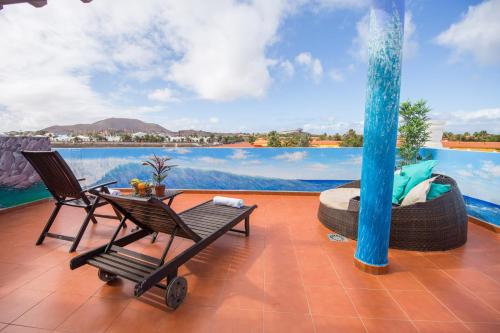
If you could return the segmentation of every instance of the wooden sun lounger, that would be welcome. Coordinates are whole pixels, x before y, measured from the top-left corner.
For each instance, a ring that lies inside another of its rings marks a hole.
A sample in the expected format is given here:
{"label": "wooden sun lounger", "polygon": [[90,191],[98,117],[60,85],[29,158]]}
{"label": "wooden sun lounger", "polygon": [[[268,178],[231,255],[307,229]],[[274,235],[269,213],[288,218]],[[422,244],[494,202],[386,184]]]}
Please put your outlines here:
{"label": "wooden sun lounger", "polygon": [[[117,183],[115,181],[99,184],[89,187],[82,187],[79,182],[85,180],[84,178],[77,179],[68,165],[57,151],[22,151],[23,156],[26,158],[37,172],[51,194],[55,201],[55,207],[50,217],[38,239],[36,245],[42,244],[46,236],[72,242],[69,252],[75,251],[90,221],[97,223],[96,217],[121,220],[121,215],[115,210],[115,215],[97,214],[95,212],[96,208],[109,204],[105,201],[100,199],[96,196],[88,192],[98,189],[103,192],[109,192],[107,186]],[[49,232],[62,206],[69,206],[84,209],[87,213],[76,236],[68,236]],[[124,223],[122,227],[127,227]]]}
{"label": "wooden sun lounger", "polygon": [[[135,296],[139,297],[154,285],[166,290],[165,300],[168,307],[175,309],[182,303],[187,293],[187,281],[183,276],[177,276],[178,268],[196,255],[228,231],[243,233],[248,237],[250,232],[250,215],[257,206],[246,206],[238,208],[216,205],[211,201],[207,201],[178,214],[166,204],[155,198],[138,198],[127,196],[114,196],[103,193],[97,194],[107,201],[123,215],[120,226],[116,230],[110,242],[105,245],[73,258],[70,263],[70,268],[75,269],[85,264],[89,264],[98,268],[98,275],[101,280],[108,282],[113,280],[118,276],[136,282],[135,289]],[[155,232],[160,233],[170,234],[170,238],[161,257],[157,258],[132,251],[123,247]],[[166,257],[175,237],[180,237],[192,240],[194,244],[171,259],[165,262]],[[119,239],[116,239],[121,227],[126,220],[134,223],[141,229]],[[240,221],[244,221],[244,230],[233,229]],[[160,282],[166,278],[166,285]]]}

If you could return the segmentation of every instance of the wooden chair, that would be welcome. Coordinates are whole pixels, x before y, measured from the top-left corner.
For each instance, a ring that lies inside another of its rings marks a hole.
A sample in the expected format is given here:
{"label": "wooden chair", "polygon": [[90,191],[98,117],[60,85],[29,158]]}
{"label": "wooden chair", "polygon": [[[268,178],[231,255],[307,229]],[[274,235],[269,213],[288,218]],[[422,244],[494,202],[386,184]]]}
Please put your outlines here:
{"label": "wooden chair", "polygon": [[[99,197],[89,193],[89,191],[97,189],[109,193],[107,186],[117,183],[114,181],[87,187],[82,187],[79,182],[86,179],[77,179],[65,161],[57,151],[22,151],[23,156],[26,158],[37,172],[51,194],[55,201],[55,207],[48,221],[38,239],[36,245],[42,244],[46,236],[72,242],[69,252],[75,251],[90,221],[97,223],[96,217],[122,220],[118,211],[114,210],[116,215],[95,214],[94,212],[97,208],[108,204],[108,202],[99,199]],[[84,209],[87,213],[79,230],[75,237],[52,233],[49,231],[62,206],[69,206]]]}
{"label": "wooden chair", "polygon": [[[114,280],[118,276],[136,282],[135,289],[135,296],[139,297],[154,285],[166,290],[165,301],[168,307],[175,309],[182,303],[187,293],[187,282],[184,277],[178,276],[178,268],[196,255],[228,231],[232,231],[242,233],[248,237],[250,232],[250,215],[257,206],[245,206],[241,208],[214,205],[212,201],[205,202],[178,214],[166,204],[155,198],[136,198],[124,196],[113,196],[102,192],[98,195],[111,203],[123,216],[121,223],[128,219],[138,226],[139,230],[116,240],[120,230],[120,225],[116,230],[111,240],[108,244],[73,258],[70,263],[70,268],[75,269],[85,264],[98,268],[98,275],[101,280],[108,282]],[[123,247],[156,232],[169,234],[170,237],[160,259],[129,250]],[[165,263],[166,257],[175,237],[182,237],[193,241],[192,245]],[[245,230],[233,229],[237,224],[244,220]],[[166,285],[160,282],[166,278]]]}

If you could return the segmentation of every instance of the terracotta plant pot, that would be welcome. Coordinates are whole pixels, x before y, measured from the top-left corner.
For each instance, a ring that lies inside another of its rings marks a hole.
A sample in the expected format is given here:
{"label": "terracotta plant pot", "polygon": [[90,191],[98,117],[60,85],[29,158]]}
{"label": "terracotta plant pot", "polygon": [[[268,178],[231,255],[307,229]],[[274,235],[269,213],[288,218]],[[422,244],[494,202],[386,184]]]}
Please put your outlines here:
{"label": "terracotta plant pot", "polygon": [[155,188],[155,195],[159,197],[164,196],[165,192],[165,185],[163,184],[159,185],[156,185]]}

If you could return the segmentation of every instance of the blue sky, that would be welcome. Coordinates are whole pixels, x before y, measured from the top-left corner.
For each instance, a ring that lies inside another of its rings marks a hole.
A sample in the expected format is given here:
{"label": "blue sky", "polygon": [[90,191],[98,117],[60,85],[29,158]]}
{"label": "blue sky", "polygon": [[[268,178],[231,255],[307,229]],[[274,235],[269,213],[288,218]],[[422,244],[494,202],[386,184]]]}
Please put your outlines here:
{"label": "blue sky", "polygon": [[[0,13],[0,61],[0,131],[41,128],[49,125],[91,122],[107,117],[132,117],[158,123],[171,130],[192,128],[219,131],[262,131],[301,128],[315,133],[344,131],[350,128],[361,130],[363,121],[366,72],[365,42],[368,34],[367,16],[369,12],[369,0],[262,0],[246,1],[224,0],[202,1],[128,1],[96,0],[87,5],[75,0],[51,0],[47,6],[37,9],[27,5],[6,6]],[[401,100],[425,98],[433,110],[432,118],[447,121],[446,129],[454,131],[472,131],[483,129],[500,133],[500,0],[479,1],[451,0],[408,0]]]}

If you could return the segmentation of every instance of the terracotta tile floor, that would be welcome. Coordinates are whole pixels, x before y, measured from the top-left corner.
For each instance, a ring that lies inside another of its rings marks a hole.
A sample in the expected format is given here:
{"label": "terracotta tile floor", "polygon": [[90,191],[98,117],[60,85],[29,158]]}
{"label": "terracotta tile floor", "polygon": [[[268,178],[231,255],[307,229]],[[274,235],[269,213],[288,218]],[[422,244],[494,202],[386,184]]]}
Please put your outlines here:
{"label": "terracotta tile floor", "polygon": [[[184,304],[173,313],[164,306],[161,291],[154,289],[139,299],[133,297],[133,283],[123,280],[107,285],[98,280],[96,268],[87,266],[71,271],[67,262],[74,256],[68,253],[69,243],[48,238],[42,246],[33,245],[52,208],[51,202],[0,215],[0,332],[279,332],[500,332],[500,236],[469,223],[469,241],[463,248],[441,253],[420,253],[390,250],[391,273],[383,276],[368,275],[357,270],[352,263],[356,242],[331,242],[327,237],[328,231],[316,219],[317,196],[241,195],[247,203],[256,203],[259,207],[251,217],[251,237],[245,238],[238,234],[225,235],[179,270],[188,280],[189,292]],[[103,244],[109,239],[116,225],[116,221],[102,220],[99,224],[90,226],[77,252]],[[63,208],[53,230],[69,234],[75,233],[83,216],[79,209]],[[183,194],[174,201],[174,209],[181,210],[212,197],[208,194]],[[147,238],[131,247],[151,255],[159,255],[168,238],[161,235],[156,243],[151,245]],[[186,240],[174,242],[174,251],[178,252],[190,244]]]}

